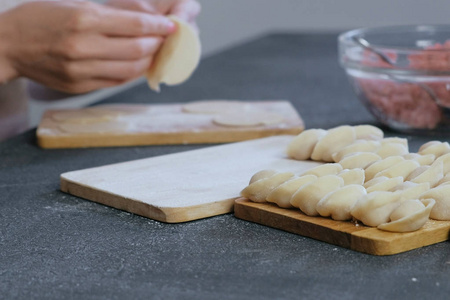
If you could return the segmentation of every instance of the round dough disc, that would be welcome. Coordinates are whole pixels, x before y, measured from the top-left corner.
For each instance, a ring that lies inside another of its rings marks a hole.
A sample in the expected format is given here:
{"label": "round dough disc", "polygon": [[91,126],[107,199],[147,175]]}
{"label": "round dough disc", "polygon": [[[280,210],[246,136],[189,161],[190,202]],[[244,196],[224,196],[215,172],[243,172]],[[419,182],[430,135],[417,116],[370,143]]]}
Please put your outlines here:
{"label": "round dough disc", "polygon": [[284,117],[281,115],[276,113],[262,112],[254,112],[250,113],[229,113],[218,115],[214,117],[213,122],[219,125],[226,126],[241,127],[278,124],[284,120]]}
{"label": "round dough disc", "polygon": [[174,16],[168,17],[176,24],[177,28],[176,32],[166,37],[164,42],[155,57],[153,64],[147,73],[147,77],[150,88],[156,91],[160,90],[159,86],[162,82],[168,85],[174,85],[179,84],[187,80],[192,74],[199,64],[201,53],[201,46],[198,34],[190,25]]}
{"label": "round dough disc", "polygon": [[188,103],[182,106],[182,110],[186,112],[192,113],[207,114],[215,114],[230,113],[234,112],[238,113],[243,110],[248,109],[251,105],[247,103],[243,103],[239,101],[227,100],[211,100],[209,101],[197,101]]}

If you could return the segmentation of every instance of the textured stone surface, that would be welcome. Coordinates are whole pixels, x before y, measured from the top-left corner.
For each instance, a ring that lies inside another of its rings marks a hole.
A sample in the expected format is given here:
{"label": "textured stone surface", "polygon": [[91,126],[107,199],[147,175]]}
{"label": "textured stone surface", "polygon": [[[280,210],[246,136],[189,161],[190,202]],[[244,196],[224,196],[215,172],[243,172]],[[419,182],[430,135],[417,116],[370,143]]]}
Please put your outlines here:
{"label": "textured stone surface", "polygon": [[[447,299],[450,292],[450,241],[393,256],[377,257],[363,254],[292,234],[239,220],[231,214],[180,224],[165,224],[67,195],[59,191],[59,174],[68,171],[199,148],[205,145],[161,146],[59,150],[42,150],[35,145],[34,130],[0,144],[0,299],[123,299],[141,298],[160,299],[286,299],[291,298],[328,299],[425,299],[433,295],[433,299]],[[246,99],[290,99],[300,112],[308,128],[316,127],[327,128],[343,124],[376,123],[354,96],[345,76],[337,62],[336,35],[294,35],[274,34],[204,59],[191,80],[182,86],[168,88],[163,86],[160,94],[151,93],[145,84],[107,99],[103,103],[135,103],[181,102],[209,98]],[[409,138],[412,151],[431,137],[400,136]],[[388,131],[387,135],[399,135]]]}

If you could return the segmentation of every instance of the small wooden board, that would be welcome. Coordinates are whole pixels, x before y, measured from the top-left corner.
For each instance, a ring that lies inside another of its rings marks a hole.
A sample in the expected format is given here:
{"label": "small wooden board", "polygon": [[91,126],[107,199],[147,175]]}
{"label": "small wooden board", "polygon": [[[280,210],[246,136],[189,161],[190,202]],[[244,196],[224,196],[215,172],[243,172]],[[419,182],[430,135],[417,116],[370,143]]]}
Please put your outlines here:
{"label": "small wooden board", "polygon": [[[135,105],[129,104],[101,106],[110,110],[117,115],[112,118],[92,118],[92,107],[75,110],[50,110],[45,113],[37,129],[37,135],[38,145],[43,148],[67,148],[90,147],[126,146],[149,145],[182,144],[205,143],[221,143],[241,141],[276,135],[293,134],[299,134],[304,128],[304,122],[289,101],[268,101],[248,102],[240,101],[243,104],[252,106],[249,110],[255,110],[280,114],[284,119],[281,123],[253,126],[234,127],[218,125],[213,122],[214,114],[207,114],[191,113],[183,111],[183,104],[167,104]],[[64,119],[64,113],[73,113],[81,116],[85,114],[91,119],[82,119],[78,122]]]}
{"label": "small wooden board", "polygon": [[376,255],[390,255],[399,253],[448,240],[450,237],[450,221],[441,221],[429,220],[420,230],[407,233],[393,233],[351,222],[337,221],[328,218],[307,216],[296,209],[289,209],[281,208],[271,203],[256,203],[244,198],[240,198],[235,201],[234,212],[235,216],[241,219],[283,230],[361,252]]}
{"label": "small wooden board", "polygon": [[239,193],[247,184],[252,175],[262,169],[270,169],[293,172],[299,174],[318,165],[316,162],[291,160],[286,157],[285,149],[294,136],[274,136],[261,139],[204,148],[202,149],[132,161],[65,173],[61,175],[61,190],[67,193],[160,221],[171,223],[184,222],[232,212],[235,198],[239,197]]}

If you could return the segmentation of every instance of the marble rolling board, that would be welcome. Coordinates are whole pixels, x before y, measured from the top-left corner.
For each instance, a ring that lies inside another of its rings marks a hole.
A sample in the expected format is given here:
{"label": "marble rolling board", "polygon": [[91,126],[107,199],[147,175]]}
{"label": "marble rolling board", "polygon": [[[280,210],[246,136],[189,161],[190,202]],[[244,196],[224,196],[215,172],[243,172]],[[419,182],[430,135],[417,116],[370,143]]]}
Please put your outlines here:
{"label": "marble rolling board", "polygon": [[65,173],[61,175],[61,190],[67,193],[153,219],[170,223],[184,222],[232,212],[235,200],[239,195],[240,191],[248,185],[249,180],[254,173],[264,169],[273,169],[279,171],[289,171],[299,174],[320,164],[312,161],[299,161],[288,159],[285,153],[285,149],[294,136],[290,135],[282,135],[204,148],[202,149],[109,165]]}
{"label": "marble rolling board", "polygon": [[235,101],[227,101],[242,106],[237,112],[253,115],[258,112],[280,116],[279,122],[249,126],[229,126],[221,125],[214,121],[219,113],[215,112],[197,113],[189,112],[182,108],[187,104],[151,104],[147,105],[127,104],[97,106],[73,110],[50,110],[45,113],[36,131],[38,145],[43,148],[68,148],[122,146],[207,143],[218,143],[233,142],[284,134],[298,134],[305,128],[302,119],[289,101],[279,100],[275,101],[259,101],[255,102]]}
{"label": "marble rolling board", "polygon": [[241,219],[257,223],[290,232],[361,252],[374,255],[390,255],[399,253],[445,241],[450,238],[450,221],[442,221],[430,220],[420,229],[414,232],[398,233],[384,231],[352,222],[342,221],[336,221],[329,218],[307,216],[296,209],[287,209],[281,208],[271,203],[256,203],[244,198],[236,199],[234,210],[235,216]]}

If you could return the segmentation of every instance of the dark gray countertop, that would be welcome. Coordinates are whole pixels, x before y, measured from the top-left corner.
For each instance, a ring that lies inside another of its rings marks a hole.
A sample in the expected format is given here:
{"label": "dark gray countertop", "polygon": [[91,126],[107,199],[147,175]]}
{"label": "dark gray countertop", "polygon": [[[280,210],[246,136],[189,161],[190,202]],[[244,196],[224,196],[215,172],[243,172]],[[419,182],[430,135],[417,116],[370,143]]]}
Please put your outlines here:
{"label": "dark gray countertop", "polygon": [[[36,147],[34,130],[0,144],[0,299],[7,299],[229,299],[428,299],[450,299],[450,241],[392,256],[379,257],[363,254],[314,240],[237,219],[231,214],[180,224],[165,224],[71,196],[59,191],[59,174],[68,171],[199,148],[206,145],[161,146],[59,150],[44,150]],[[137,103],[179,102],[202,99],[290,99],[303,117],[307,127],[328,128],[343,124],[377,123],[356,99],[344,74],[337,62],[336,35],[272,34],[204,59],[192,79],[178,87],[165,88],[157,96],[144,84],[107,99],[103,103]],[[406,136],[413,151],[430,137]],[[386,130],[387,135],[400,135]]]}

